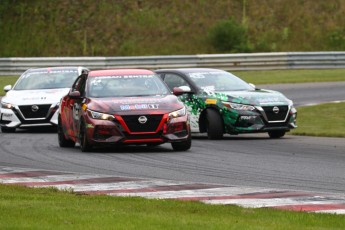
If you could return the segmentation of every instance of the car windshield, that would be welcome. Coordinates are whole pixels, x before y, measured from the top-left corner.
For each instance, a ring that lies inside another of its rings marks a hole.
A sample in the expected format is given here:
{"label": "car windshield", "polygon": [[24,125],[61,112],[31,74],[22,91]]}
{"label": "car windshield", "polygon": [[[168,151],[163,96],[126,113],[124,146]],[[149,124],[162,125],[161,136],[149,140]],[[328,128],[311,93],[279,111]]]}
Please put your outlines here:
{"label": "car windshield", "polygon": [[127,97],[142,96],[163,95],[170,94],[169,90],[159,77],[156,75],[117,75],[115,76],[103,76],[91,77],[88,86],[88,95],[91,97]]}
{"label": "car windshield", "polygon": [[189,76],[192,81],[200,88],[204,90],[215,91],[232,91],[249,90],[253,90],[253,87],[251,86],[247,83],[234,75],[227,72],[224,72],[216,71],[214,72],[197,72],[189,73]]}
{"label": "car windshield", "polygon": [[32,90],[42,89],[65,88],[70,88],[75,80],[78,76],[78,70],[50,70],[52,71],[30,72],[26,73],[20,77],[18,81],[14,87],[14,90]]}

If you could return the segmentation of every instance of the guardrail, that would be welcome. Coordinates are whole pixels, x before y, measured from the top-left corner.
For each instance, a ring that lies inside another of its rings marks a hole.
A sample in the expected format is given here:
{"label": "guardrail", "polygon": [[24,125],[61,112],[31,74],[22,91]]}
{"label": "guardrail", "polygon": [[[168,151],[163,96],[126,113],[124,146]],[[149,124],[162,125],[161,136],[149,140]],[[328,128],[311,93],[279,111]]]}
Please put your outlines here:
{"label": "guardrail", "polygon": [[144,56],[106,57],[46,57],[24,58],[0,58],[0,75],[19,75],[26,70],[30,68],[40,67],[61,66],[84,66],[90,69],[119,68],[142,68],[149,69],[172,68],[181,68],[206,67],[223,69],[228,71],[235,70],[264,70],[287,69],[316,69],[345,68],[345,52],[278,52],[276,53],[257,53],[235,54],[216,54],[194,55],[151,56]]}

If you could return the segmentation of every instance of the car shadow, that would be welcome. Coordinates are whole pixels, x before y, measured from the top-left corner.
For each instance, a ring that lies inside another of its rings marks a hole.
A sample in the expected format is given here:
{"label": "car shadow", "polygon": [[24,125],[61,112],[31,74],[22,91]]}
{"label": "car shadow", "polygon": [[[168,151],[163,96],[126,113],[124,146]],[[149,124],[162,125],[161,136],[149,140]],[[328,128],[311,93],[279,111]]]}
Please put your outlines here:
{"label": "car shadow", "polygon": [[57,135],[57,127],[33,127],[29,128],[17,128],[14,134],[34,134],[51,133],[56,133]]}
{"label": "car shadow", "polygon": [[208,139],[207,134],[192,134],[192,139],[195,140],[216,141],[225,141],[230,140],[239,141],[258,140],[283,140],[289,138],[289,135],[285,135],[284,137],[275,139],[269,137],[267,133],[254,133],[252,134],[245,134],[233,135],[225,134],[222,139],[218,140],[212,140]]}

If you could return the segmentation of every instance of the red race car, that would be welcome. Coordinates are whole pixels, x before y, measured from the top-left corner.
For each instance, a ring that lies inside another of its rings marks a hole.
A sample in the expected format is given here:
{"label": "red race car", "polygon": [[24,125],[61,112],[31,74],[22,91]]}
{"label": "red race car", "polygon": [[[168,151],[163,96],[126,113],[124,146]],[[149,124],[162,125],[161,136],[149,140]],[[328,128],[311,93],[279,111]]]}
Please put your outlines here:
{"label": "red race car", "polygon": [[[149,146],[155,146],[169,141],[175,151],[185,151],[191,148],[191,138],[189,118],[184,105],[176,96],[172,94],[160,77],[150,70],[136,69],[109,69],[107,70],[96,70],[83,74],[77,78],[68,94],[62,98],[59,109],[58,124],[58,138],[60,147],[74,147],[76,142],[79,144],[82,151],[90,151],[93,146],[100,145],[123,144],[145,144]],[[178,95],[185,92],[179,90],[174,93]]]}

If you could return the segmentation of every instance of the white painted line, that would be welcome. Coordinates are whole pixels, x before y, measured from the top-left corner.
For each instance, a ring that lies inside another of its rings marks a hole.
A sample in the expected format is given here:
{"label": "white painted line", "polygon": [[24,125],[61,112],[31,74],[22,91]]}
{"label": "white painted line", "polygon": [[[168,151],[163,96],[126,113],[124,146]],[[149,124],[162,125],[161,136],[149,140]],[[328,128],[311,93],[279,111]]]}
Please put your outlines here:
{"label": "white painted line", "polygon": [[345,209],[341,209],[337,210],[329,210],[315,211],[317,213],[325,213],[340,214],[345,214]]}
{"label": "white painted line", "polygon": [[275,198],[271,199],[243,199],[221,200],[215,200],[203,201],[204,203],[211,204],[221,204],[226,205],[228,204],[239,205],[243,207],[252,208],[272,207],[290,205],[304,205],[309,204],[307,205],[315,204],[313,205],[326,204],[340,204],[338,203],[343,201],[341,200],[324,200],[316,201],[310,200],[307,198],[303,199],[285,198]]}
{"label": "white painted line", "polygon": [[148,198],[167,199],[172,199],[188,197],[201,197],[224,196],[233,196],[248,193],[260,193],[273,191],[270,189],[260,189],[256,188],[238,187],[222,187],[220,188],[203,189],[191,190],[171,191],[151,192],[124,193],[109,193],[109,195],[120,196],[136,196]]}
{"label": "white painted line", "polygon": [[[146,181],[134,181],[126,182],[106,183],[102,183],[80,184],[74,184],[56,185],[52,185],[55,187],[59,189],[71,189],[76,192],[84,192],[97,191],[118,190],[139,189],[141,189],[158,186],[164,186],[183,185],[186,183],[182,182],[171,181],[161,180],[148,180]],[[48,185],[46,186],[38,186],[40,185],[34,187],[52,187]]]}
{"label": "white painted line", "polygon": [[[52,175],[36,177],[30,177],[3,179],[0,178],[0,183],[10,184],[11,183],[28,183],[51,182],[67,181],[76,180],[89,179],[98,178],[101,176],[97,175],[85,175],[71,174],[67,174],[65,175]],[[110,177],[112,176],[107,176]]]}

